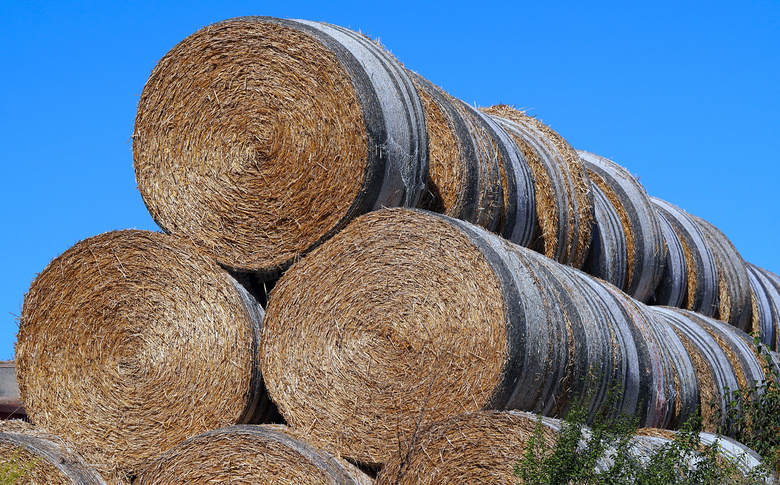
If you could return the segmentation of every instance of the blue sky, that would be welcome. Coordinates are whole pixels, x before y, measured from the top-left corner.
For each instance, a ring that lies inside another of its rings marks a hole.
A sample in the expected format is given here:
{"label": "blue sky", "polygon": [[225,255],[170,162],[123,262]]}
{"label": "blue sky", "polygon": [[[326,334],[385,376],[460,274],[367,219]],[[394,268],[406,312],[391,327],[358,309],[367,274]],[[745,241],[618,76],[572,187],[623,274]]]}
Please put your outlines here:
{"label": "blue sky", "polygon": [[2,216],[0,303],[0,360],[12,358],[18,316],[29,284],[48,262],[79,240],[116,228],[156,229],[136,189],[130,143],[138,98],[154,64],[176,43],[203,26],[235,16],[260,15],[327,21],[377,37],[407,66],[464,101],[481,106],[504,103],[527,109],[569,140],[574,147],[609,157],[639,176],[647,191],[715,224],[732,240],[745,259],[779,274],[780,198],[777,185],[780,156],[780,1],[684,2],[416,2],[231,1],[217,2],[57,2],[0,0],[0,61],[0,145]]}

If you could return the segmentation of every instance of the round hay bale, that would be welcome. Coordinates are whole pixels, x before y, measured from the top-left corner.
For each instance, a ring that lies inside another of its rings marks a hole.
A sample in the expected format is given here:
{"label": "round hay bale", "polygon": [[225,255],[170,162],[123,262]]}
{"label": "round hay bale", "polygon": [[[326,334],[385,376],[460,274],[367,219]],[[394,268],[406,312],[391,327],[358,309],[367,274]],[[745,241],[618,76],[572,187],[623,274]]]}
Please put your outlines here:
{"label": "round hay bale", "polygon": [[190,436],[212,429],[243,422],[262,422],[274,409],[265,393],[260,373],[257,351],[263,311],[259,304],[225,271],[210,258],[198,252],[188,241],[149,231],[125,230],[106,233],[82,240],[53,260],[34,280],[24,300],[15,352],[20,392],[30,420],[73,444],[88,461],[113,465],[120,472],[132,474],[153,457]]}
{"label": "round hay bale", "polygon": [[[19,475],[12,482],[2,482],[18,485],[38,484],[43,485],[105,485],[106,483],[96,471],[90,467],[62,440],[38,429],[29,423],[18,420],[0,421],[0,470],[7,474],[0,474],[0,479],[9,478],[8,472],[15,472]],[[119,481],[108,482],[119,484]]]}
{"label": "round hay bale", "polygon": [[229,269],[276,274],[295,259],[331,236],[357,215],[384,206],[415,206],[423,192],[427,163],[426,136],[422,104],[404,68],[383,48],[361,34],[324,23],[263,17],[240,17],[210,25],[192,34],[169,51],[154,68],[139,100],[133,140],[134,166],[140,193],[154,220],[168,233],[185,235]]}
{"label": "round hay bale", "polygon": [[192,437],[170,449],[155,459],[139,475],[135,483],[139,485],[168,484],[201,484],[226,483],[240,485],[288,483],[300,484],[368,485],[374,482],[353,466],[317,449],[282,425],[238,425],[211,431]]}
{"label": "round hay bale", "polygon": [[[376,485],[429,484],[455,483],[462,484],[517,484],[519,479],[514,473],[515,466],[523,459],[527,441],[533,436],[540,420],[539,416],[527,413],[511,411],[483,411],[460,415],[434,423],[416,433],[411,441],[404,444],[388,458],[386,465],[377,477]],[[560,425],[554,428],[550,426],[551,419],[546,418],[541,421],[543,444],[550,446],[554,445]]]}
{"label": "round hay bale", "polygon": [[716,431],[719,425],[726,423],[717,420],[716,408],[711,405],[717,402],[721,409],[725,410],[730,391],[740,388],[734,365],[728,355],[717,341],[702,325],[698,319],[702,318],[696,313],[662,306],[655,306],[649,308],[666,320],[680,337],[692,360],[699,385],[700,401],[700,408],[704,429],[708,431]]}
{"label": "round hay bale", "polygon": [[682,245],[686,263],[687,283],[687,293],[681,308],[691,310],[709,317],[715,316],[718,308],[718,270],[711,250],[700,227],[688,214],[678,207],[655,197],[651,197],[652,203],[673,227],[679,238]]}
{"label": "round hay bale", "polygon": [[750,282],[745,262],[731,241],[720,230],[710,223],[694,215],[690,215],[691,219],[699,226],[710,248],[716,265],[717,275],[718,307],[714,317],[746,332],[751,330],[751,316],[752,307]]}
{"label": "round hay bale", "polygon": [[533,173],[536,198],[536,228],[531,248],[561,263],[578,268],[582,267],[591,241],[594,216],[594,202],[589,178],[582,162],[576,152],[562,136],[540,121],[506,105],[497,105],[481,110],[490,115],[509,132],[523,153]]}
{"label": "round hay bale", "polygon": [[780,285],[775,285],[768,271],[747,262],[748,275],[751,287],[752,313],[751,330],[759,334],[761,342],[772,350],[777,351],[780,346]]}
{"label": "round hay bale", "polygon": [[666,250],[666,254],[662,278],[653,295],[652,303],[656,305],[662,305],[676,307],[683,307],[687,291],[687,269],[683,245],[673,226],[661,211],[656,211],[661,227]]}
{"label": "round hay bale", "polygon": [[511,243],[469,223],[418,210],[389,209],[361,216],[325,245],[292,267],[275,287],[267,308],[261,347],[264,374],[270,395],[289,425],[305,431],[333,452],[373,466],[383,459],[422,424],[479,409],[517,409],[559,415],[575,402],[595,411],[605,404],[610,388],[627,390],[616,407],[629,413],[650,409],[642,419],[666,424],[675,418],[671,364],[657,362],[662,353],[648,351],[645,334],[653,331],[637,327],[625,306],[626,296],[619,299],[590,276]]}
{"label": "round hay bale", "polygon": [[662,276],[665,257],[662,229],[656,213],[645,190],[634,176],[624,168],[603,157],[583,151],[576,151],[584,163],[592,182],[602,190],[619,214],[625,232],[628,267],[628,276],[625,288],[619,288],[643,303],[650,299]]}
{"label": "round hay bale", "polygon": [[619,215],[604,193],[597,185],[593,184],[592,189],[594,204],[595,222],[593,226],[592,241],[588,255],[582,269],[587,273],[610,283],[619,288],[625,288],[628,275],[628,265],[626,243],[626,235]]}

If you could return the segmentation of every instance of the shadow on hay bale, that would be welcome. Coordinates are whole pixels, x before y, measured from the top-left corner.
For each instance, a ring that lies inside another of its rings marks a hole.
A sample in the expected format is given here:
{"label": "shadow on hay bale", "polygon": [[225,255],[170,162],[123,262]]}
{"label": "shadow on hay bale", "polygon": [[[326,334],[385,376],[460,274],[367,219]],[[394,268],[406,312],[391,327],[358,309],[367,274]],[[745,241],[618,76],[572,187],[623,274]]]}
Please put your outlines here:
{"label": "shadow on hay bale", "polygon": [[260,373],[257,352],[263,309],[229,274],[185,240],[154,232],[127,230],[106,233],[83,240],[53,260],[33,281],[23,304],[16,347],[18,383],[30,420],[69,441],[87,460],[111,464],[121,473],[133,474],[152,457],[188,437],[207,430],[244,422],[264,422],[275,411],[265,392]]}
{"label": "shadow on hay bale", "polygon": [[332,240],[292,267],[278,283],[269,301],[261,345],[264,377],[270,394],[286,421],[295,428],[305,430],[334,452],[366,464],[377,464],[420,425],[449,416],[482,409],[519,409],[554,416],[563,414],[572,402],[580,402],[590,410],[600,409],[613,387],[624,393],[611,412],[637,415],[643,425],[672,426],[685,420],[692,405],[687,379],[695,373],[679,338],[659,319],[613,287],[463,221],[421,211],[390,209],[361,216]]}
{"label": "shadow on hay bale", "polygon": [[540,121],[506,105],[498,105],[481,109],[494,118],[512,137],[524,155],[534,175],[534,190],[536,201],[536,220],[534,236],[531,244],[527,246],[561,263],[578,268],[582,267],[591,242],[594,213],[594,204],[589,177],[576,151],[556,132]]}
{"label": "shadow on hay bale", "polygon": [[628,269],[625,287],[619,288],[639,301],[646,302],[650,299],[662,276],[665,257],[662,229],[655,211],[646,192],[639,182],[628,170],[601,156],[578,150],[578,154],[583,161],[592,182],[602,190],[617,212],[623,225],[626,241]]}
{"label": "shadow on hay bale", "polygon": [[152,461],[134,483],[138,485],[201,484],[225,483],[250,485],[261,483],[319,484],[342,485],[371,485],[373,480],[349,463],[317,449],[284,425],[239,425],[210,431],[188,439],[172,448]]}

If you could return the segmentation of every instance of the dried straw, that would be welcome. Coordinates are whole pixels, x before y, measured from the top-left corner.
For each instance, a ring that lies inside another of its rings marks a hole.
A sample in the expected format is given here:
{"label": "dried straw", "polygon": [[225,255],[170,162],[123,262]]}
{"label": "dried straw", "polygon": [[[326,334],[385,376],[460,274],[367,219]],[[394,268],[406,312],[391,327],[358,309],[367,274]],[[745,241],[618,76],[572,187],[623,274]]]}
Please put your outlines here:
{"label": "dried straw", "polygon": [[590,244],[594,214],[594,203],[587,172],[576,152],[564,138],[540,121],[506,105],[497,105],[481,110],[492,116],[511,134],[533,172],[536,198],[536,219],[537,225],[534,239],[530,247],[557,261],[577,268],[582,267]]}
{"label": "dried straw", "polygon": [[622,222],[626,238],[628,269],[628,276],[625,287],[620,289],[642,302],[646,302],[650,299],[662,276],[665,253],[661,226],[656,213],[645,190],[638,181],[628,170],[605,158],[588,152],[578,151],[588,171],[591,181],[603,191],[618,213]]}
{"label": "dried straw", "polygon": [[271,407],[262,385],[256,352],[263,310],[231,276],[185,240],[147,231],[127,230],[106,233],[79,242],[51,262],[33,282],[24,300],[16,349],[19,389],[31,421],[71,442],[88,461],[113,465],[109,473],[133,474],[150,459],[185,438],[207,430],[247,421],[262,422]]}
{"label": "dried straw", "polygon": [[136,176],[142,197],[155,221],[167,232],[186,235],[228,268],[276,274],[299,256],[331,236],[355,216],[381,206],[415,205],[422,194],[427,167],[425,131],[421,104],[411,80],[397,61],[380,46],[358,33],[324,23],[245,16],[220,22],[197,31],[169,51],[154,69],[141,95],[135,126],[133,153]]}
{"label": "dried straw", "polygon": [[[106,483],[94,469],[89,466],[61,439],[33,426],[29,423],[19,420],[0,421],[0,470],[9,469],[23,470],[23,474],[12,483],[19,485],[67,485],[71,484],[88,485],[105,485]],[[118,485],[129,482],[122,482],[115,480],[107,483]]]}
{"label": "dried straw", "polygon": [[188,439],[153,460],[134,483],[138,485],[166,484],[206,484],[223,483],[252,485],[257,484],[295,484],[371,485],[372,480],[351,465],[315,448],[282,425],[238,425],[211,431]]}

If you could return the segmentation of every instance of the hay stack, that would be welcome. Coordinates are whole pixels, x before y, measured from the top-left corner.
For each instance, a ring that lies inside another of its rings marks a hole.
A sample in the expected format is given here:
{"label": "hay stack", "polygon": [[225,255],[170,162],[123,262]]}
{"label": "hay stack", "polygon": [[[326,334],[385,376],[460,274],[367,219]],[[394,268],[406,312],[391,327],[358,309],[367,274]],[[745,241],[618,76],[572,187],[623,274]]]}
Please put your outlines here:
{"label": "hay stack", "polygon": [[588,152],[578,151],[588,171],[591,181],[603,191],[620,216],[626,237],[628,272],[626,286],[621,289],[641,302],[646,302],[650,299],[662,276],[665,257],[662,230],[656,213],[645,190],[634,176],[624,168],[605,158]]}
{"label": "hay stack", "polygon": [[747,262],[748,273],[751,289],[752,311],[751,330],[759,334],[761,342],[772,350],[777,351],[780,346],[780,279],[773,273]]}
{"label": "hay stack", "polygon": [[687,293],[687,268],[684,249],[680,238],[672,225],[661,210],[656,211],[661,226],[666,252],[663,274],[661,280],[654,293],[652,300],[652,304],[676,307],[683,307]]}
{"label": "hay stack", "polygon": [[[389,458],[385,467],[377,477],[376,485],[431,484],[455,483],[462,484],[517,484],[519,479],[514,473],[515,466],[522,460],[527,441],[532,437],[539,422],[539,417],[528,413],[505,411],[483,411],[460,415],[433,424],[419,431],[410,442],[404,444]],[[560,423],[553,427],[549,418],[543,418],[542,423],[544,445],[551,446],[555,441]]]}
{"label": "hay stack", "polygon": [[185,235],[229,268],[276,274],[294,259],[331,236],[356,215],[385,206],[415,206],[423,191],[427,163],[426,136],[422,106],[414,85],[400,64],[380,46],[358,33],[325,23],[244,16],[210,25],[189,36],[168,52],[153,70],[140,98],[133,138],[134,167],[140,192],[153,218],[166,232]]}
{"label": "hay stack", "polygon": [[710,248],[716,265],[718,304],[714,317],[746,332],[751,331],[752,306],[750,280],[745,262],[731,241],[727,238],[723,232],[707,221],[696,216],[690,215],[693,221],[698,224]]}
{"label": "hay stack", "polygon": [[[13,483],[19,485],[105,485],[106,483],[95,470],[91,468],[64,442],[59,438],[46,433],[23,421],[17,420],[0,421],[0,470],[14,470],[21,473]],[[119,481],[109,482],[119,485]],[[1,474],[0,478],[6,478]]]}
{"label": "hay stack", "polygon": [[602,408],[611,387],[625,391],[612,411],[638,415],[642,422],[665,427],[677,419],[673,362],[663,362],[659,342],[648,343],[650,338],[675,339],[674,333],[656,333],[655,322],[635,323],[625,302],[630,300],[585,274],[507,241],[465,222],[426,212],[396,209],[363,215],[330,241],[291,268],[277,284],[268,304],[261,348],[264,376],[270,394],[288,423],[345,456],[367,464],[379,463],[420,425],[457,414],[485,409],[518,409],[558,416],[576,402],[591,410]]}
{"label": "hay stack", "polygon": [[154,232],[126,230],[106,233],[83,240],[52,261],[33,282],[24,300],[16,349],[18,383],[30,420],[68,441],[90,462],[110,463],[121,473],[134,473],[150,459],[184,439],[207,430],[243,422],[262,422],[271,409],[259,373],[257,349],[263,310],[231,276],[186,241]]}
{"label": "hay stack", "polygon": [[681,307],[711,317],[715,315],[718,309],[718,270],[711,250],[700,227],[686,212],[670,203],[655,197],[651,197],[652,203],[656,208],[669,222],[673,227],[682,245],[686,263],[686,279],[687,293]]}
{"label": "hay stack", "polygon": [[531,248],[559,262],[578,268],[582,267],[591,242],[594,213],[594,203],[587,172],[576,152],[562,136],[540,121],[506,105],[497,105],[481,110],[490,115],[510,134],[523,153],[533,173],[536,198],[536,224]]}
{"label": "hay stack", "polygon": [[238,425],[207,432],[184,441],[152,461],[134,483],[141,485],[164,484],[204,484],[223,483],[252,485],[257,484],[322,484],[345,485],[369,485],[374,482],[355,467],[313,447],[283,425]]}
{"label": "hay stack", "polygon": [[618,288],[625,288],[628,275],[628,265],[626,243],[626,235],[619,214],[602,190],[593,183],[592,188],[594,203],[594,211],[595,215],[591,247],[582,270],[589,274],[602,279]]}

